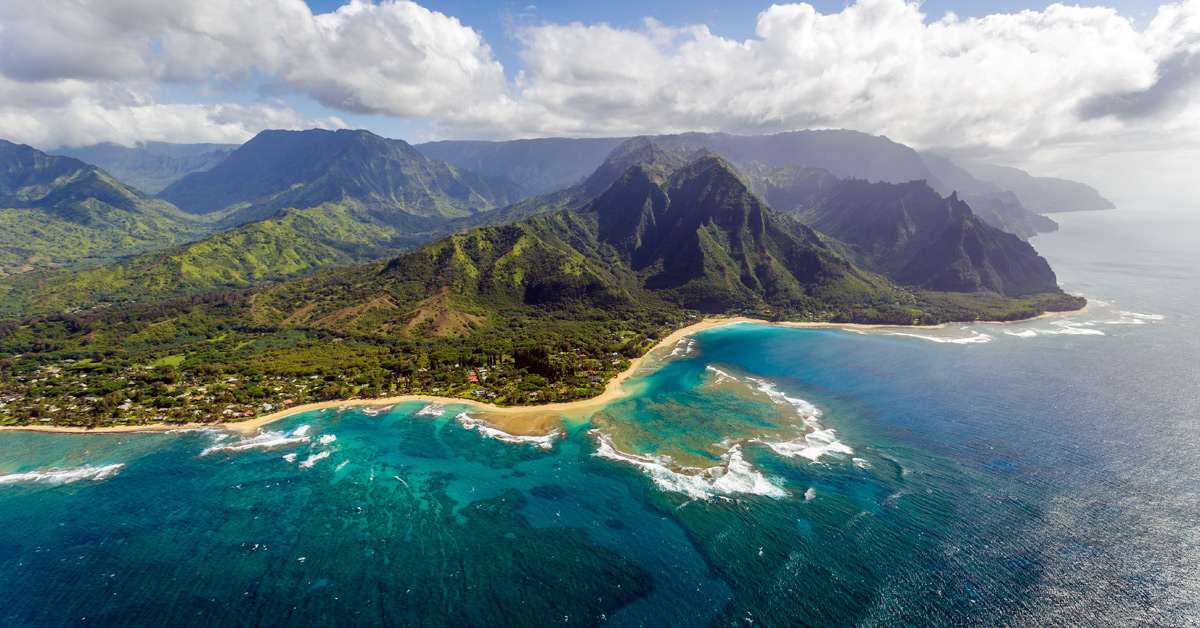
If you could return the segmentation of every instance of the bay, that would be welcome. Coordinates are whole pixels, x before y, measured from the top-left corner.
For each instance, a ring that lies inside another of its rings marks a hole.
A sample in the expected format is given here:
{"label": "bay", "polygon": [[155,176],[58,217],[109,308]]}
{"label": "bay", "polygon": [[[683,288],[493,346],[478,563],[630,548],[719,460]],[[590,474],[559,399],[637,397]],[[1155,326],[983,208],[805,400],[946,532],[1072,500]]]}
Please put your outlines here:
{"label": "bay", "polygon": [[470,407],[402,404],[380,411],[349,408],[291,416],[248,438],[222,430],[89,436],[0,432],[0,623],[7,625],[602,625],[870,625],[1189,626],[1200,616],[1200,342],[1197,232],[1200,219],[1185,209],[1132,208],[1055,216],[1061,231],[1033,239],[1067,290],[1089,297],[1088,312],[1007,325],[954,325],[938,330],[792,329],[745,323],[704,331],[665,351],[630,386],[639,392],[588,417],[570,419],[551,447],[497,441],[457,420]]}

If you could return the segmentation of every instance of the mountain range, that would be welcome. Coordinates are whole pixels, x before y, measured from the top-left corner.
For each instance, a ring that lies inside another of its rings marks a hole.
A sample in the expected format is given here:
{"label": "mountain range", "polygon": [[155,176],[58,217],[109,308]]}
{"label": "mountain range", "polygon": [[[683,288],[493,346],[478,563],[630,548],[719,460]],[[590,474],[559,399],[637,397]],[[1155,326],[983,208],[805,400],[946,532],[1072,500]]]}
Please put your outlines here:
{"label": "mountain range", "polygon": [[175,297],[215,289],[243,288],[292,278],[320,269],[382,258],[410,249],[452,232],[452,219],[472,216],[526,195],[518,186],[507,181],[463,171],[420,154],[403,141],[385,139],[365,131],[264,131],[210,170],[191,173],[162,191],[160,204],[184,218],[222,230],[205,238],[100,266],[14,277],[0,301],[0,307],[17,311],[40,311],[114,301],[143,301]]}
{"label": "mountain range", "polygon": [[156,194],[171,183],[193,172],[208,170],[220,163],[236,149],[239,145],[217,144],[178,144],[162,142],[143,142],[131,148],[108,142],[89,146],[73,148],[63,147],[49,152],[56,155],[72,157],[101,168],[123,182],[145,193]]}
{"label": "mountain range", "polygon": [[[173,216],[195,227],[180,239],[219,233],[105,265],[20,275],[7,280],[1,306],[10,311],[42,311],[118,301],[153,301],[217,289],[244,288],[287,280],[322,269],[389,257],[457,231],[483,226],[499,226],[569,210],[581,216],[597,214],[592,208],[622,180],[629,195],[628,178],[635,167],[652,180],[668,180],[690,163],[717,160],[756,202],[797,219],[834,255],[872,285],[1015,296],[1057,290],[1048,264],[1027,261],[1032,249],[1017,251],[1007,235],[987,226],[1001,220],[982,199],[1010,207],[1012,216],[1027,213],[1013,197],[947,160],[921,154],[889,140],[846,131],[808,131],[753,138],[723,134],[693,134],[634,138],[617,143],[594,170],[571,186],[534,196],[504,177],[480,175],[428,157],[403,141],[385,139],[364,131],[264,131],[213,166],[187,174],[162,190]],[[520,153],[539,156],[513,171],[544,178],[589,160],[610,141],[532,140],[513,143],[438,143],[431,146],[460,161],[468,156],[477,164],[520,163]],[[748,280],[758,300],[726,288],[712,303],[768,306],[764,286],[806,285],[805,281],[762,282]],[[762,261],[722,261],[722,271],[749,278]],[[934,170],[970,191],[962,195],[939,196]],[[864,176],[844,179],[831,170],[794,162],[815,161]],[[1027,238],[1039,227],[1027,220],[1010,230]],[[681,306],[709,311],[704,298],[678,301]],[[632,206],[650,206],[655,193],[645,190],[646,198],[625,200]],[[653,286],[671,273],[665,268],[642,283]],[[544,147],[560,164],[555,171],[537,148]],[[884,178],[924,177],[896,185]],[[657,225],[663,216],[638,217]],[[187,156],[187,149],[174,147],[175,156]],[[660,259],[684,259],[674,252]],[[986,208],[973,213],[972,202]]]}
{"label": "mountain range", "polygon": [[86,265],[121,258],[199,237],[214,230],[202,220],[186,215],[170,204],[147,196],[119,181],[98,168],[73,158],[49,155],[31,147],[0,140],[0,268],[6,276],[39,269]]}
{"label": "mountain range", "polygon": [[191,214],[219,216],[226,225],[235,226],[266,218],[285,208],[301,209],[352,200],[382,222],[413,231],[434,230],[451,220],[506,205],[529,194],[507,179],[483,176],[427,157],[402,140],[385,139],[367,131],[348,130],[328,131],[315,129],[306,131],[263,131],[208,171],[194,172],[164,188],[158,196]]}
{"label": "mountain range", "polygon": [[322,328],[359,334],[413,329],[427,321],[442,321],[433,327],[446,335],[472,327],[490,329],[512,312],[608,311],[618,316],[642,308],[677,308],[708,313],[737,312],[773,316],[901,323],[947,321],[943,300],[934,293],[987,294],[980,307],[990,308],[1007,296],[1007,308],[1079,305],[1058,290],[1053,271],[1027,242],[982,223],[958,198],[944,199],[922,182],[900,185],[854,181],[808,214],[847,239],[842,242],[775,210],[756,196],[730,164],[715,155],[704,155],[673,170],[662,162],[634,163],[598,195],[576,207],[455,235],[388,261],[330,271],[265,290],[254,299],[258,324]]}
{"label": "mountain range", "polygon": [[[987,170],[972,164],[981,173],[979,178],[946,157],[930,152],[919,153],[890,139],[847,130],[808,130],[761,136],[743,136],[721,133],[692,133],[651,137],[653,141],[673,152],[690,155],[704,148],[720,154],[743,173],[764,166],[779,168],[802,166],[822,168],[841,178],[857,178],[875,182],[903,183],[922,179],[943,196],[956,191],[987,223],[1025,238],[1057,229],[1056,223],[1040,214],[1072,208],[1103,208],[1112,206],[1093,189],[1083,184],[1062,185],[1055,180],[1031,177],[1013,169]],[[538,195],[579,184],[604,162],[608,153],[630,138],[571,139],[553,138],[499,142],[473,141],[442,141],[416,145],[417,150],[460,167],[510,178]],[[1020,187],[1022,194],[1005,194]]]}
{"label": "mountain range", "polygon": [[[361,132],[264,133],[209,170],[190,173],[163,190],[186,209],[155,200],[177,220],[224,231],[108,264],[21,273],[0,281],[0,308],[19,315],[0,325],[0,352],[23,357],[0,362],[0,384],[15,395],[35,394],[27,370],[66,364],[113,403],[92,404],[61,419],[71,424],[123,421],[119,401],[130,395],[172,417],[189,416],[166,394],[147,401],[136,384],[146,372],[171,378],[184,371],[190,391],[213,390],[230,376],[261,383],[263,376],[352,374],[358,385],[295,386],[230,393],[227,407],[250,412],[251,398],[285,405],[405,386],[460,395],[488,394],[510,404],[587,397],[628,358],[640,355],[662,335],[703,314],[739,314],[769,319],[906,325],[978,320],[1009,320],[1082,307],[1084,300],[1061,292],[1052,269],[1027,241],[987,224],[955,193],[944,196],[923,179],[899,183],[840,177],[823,168],[752,160],[734,163],[709,146],[639,137],[618,144],[590,174],[567,188],[526,198],[517,184],[468,172],[422,155],[406,144]],[[143,195],[118,184],[96,167],[26,149],[5,182],[4,197],[47,205],[116,203],[111,190],[121,191],[131,211],[145,212]],[[506,379],[475,384],[466,369],[485,364],[506,368]],[[35,405],[5,420],[28,421],[44,410]]]}

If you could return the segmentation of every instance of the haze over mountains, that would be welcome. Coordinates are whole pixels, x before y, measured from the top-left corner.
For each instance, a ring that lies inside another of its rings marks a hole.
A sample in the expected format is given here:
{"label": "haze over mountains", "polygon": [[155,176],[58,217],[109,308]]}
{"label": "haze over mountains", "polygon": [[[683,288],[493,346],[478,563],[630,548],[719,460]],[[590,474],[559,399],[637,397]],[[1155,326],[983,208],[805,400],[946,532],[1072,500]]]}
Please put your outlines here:
{"label": "haze over mountains", "polygon": [[119,258],[193,239],[211,231],[207,225],[181,212],[169,203],[149,197],[117,180],[100,169],[73,158],[47,155],[30,147],[0,140],[0,265],[5,275],[38,269],[100,262]]}
{"label": "haze over mountains", "polygon": [[[1047,312],[1079,309],[1086,300],[1063,293],[1051,268],[1027,240],[987,223],[955,191],[948,194],[918,153],[884,139],[846,132],[801,133],[765,138],[702,134],[633,138],[616,143],[590,172],[564,187],[530,197],[525,187],[502,176],[482,175],[422,154],[407,143],[360,131],[265,131],[215,165],[181,176],[152,198],[73,158],[49,156],[26,146],[3,144],[2,215],[12,228],[0,237],[0,253],[27,265],[0,279],[1,349],[31,365],[79,365],[88,390],[114,390],[104,405],[76,406],[64,421],[123,421],[117,373],[173,376],[177,366],[195,386],[217,386],[228,377],[324,376],[351,363],[363,390],[336,384],[289,391],[256,389],[257,396],[286,405],[393,387],[402,373],[412,387],[418,363],[442,365],[419,376],[433,392],[440,381],[468,386],[470,365],[505,363],[510,381],[454,390],[456,395],[494,394],[508,404],[593,396],[625,358],[640,356],[666,333],[704,314],[736,314],[768,319],[901,325],[1026,318]],[[509,171],[543,181],[576,170],[603,144],[586,141],[574,166],[537,159]],[[550,359],[550,346],[565,355],[606,355],[585,368]],[[514,153],[504,146],[469,146],[478,155],[538,153],[526,142]],[[26,395],[35,384],[0,370],[0,380]],[[990,190],[969,174],[947,169],[978,191]],[[557,159],[567,159],[575,143],[554,141]],[[12,417],[31,422],[43,411],[32,405]],[[142,408],[176,408],[163,397]],[[184,417],[183,411],[167,409],[159,416]],[[1011,218],[1026,211],[1015,201]]]}
{"label": "haze over mountains", "polygon": [[[1024,194],[1019,198],[1003,193],[1013,187],[993,183],[989,177],[1005,175],[1007,169],[974,176],[948,159],[932,153],[922,154],[886,138],[847,130],[795,131],[766,136],[741,136],[722,133],[695,133],[651,137],[656,143],[679,153],[693,153],[703,147],[717,152],[743,172],[754,169],[757,164],[778,167],[796,165],[824,168],[836,176],[897,183],[923,179],[944,196],[957,190],[988,223],[1026,238],[1058,228],[1053,221],[1027,208],[1026,204],[1062,211],[1110,208],[1111,204],[1085,184],[1065,194],[1050,180],[1038,179],[1032,184],[1009,173],[1005,181],[1018,184]],[[416,145],[418,149],[455,165],[509,178],[536,192],[555,190],[580,182],[604,161],[603,148],[611,150],[628,138],[572,139],[557,138],[501,142],[445,141]]]}
{"label": "haze over mountains", "polygon": [[239,145],[223,144],[178,144],[162,142],[144,142],[135,147],[126,147],[111,143],[104,143],[78,148],[60,148],[50,153],[74,158],[99,167],[129,185],[149,194],[156,194],[171,183],[193,172],[208,170],[220,163],[236,149]]}
{"label": "haze over mountains", "polygon": [[[118,301],[151,301],[220,289],[243,288],[295,278],[319,270],[394,256],[454,232],[574,211],[578,216],[617,215],[676,196],[673,213],[624,216],[639,229],[636,240],[661,232],[664,219],[679,227],[681,205],[700,211],[705,202],[681,202],[670,181],[698,163],[721,163],[724,188],[742,187],[753,202],[793,217],[808,230],[796,231],[773,210],[757,235],[734,238],[744,250],[795,250],[818,243],[826,262],[871,287],[852,291],[860,294],[902,286],[946,292],[986,292],[1011,297],[1057,290],[1050,268],[1027,246],[992,226],[1026,238],[1056,226],[1048,218],[1029,212],[1015,195],[936,155],[923,155],[887,139],[849,131],[805,131],[758,137],[699,133],[626,139],[556,139],[503,142],[438,142],[415,147],[365,131],[266,131],[225,155],[223,146],[146,145],[133,150],[107,145],[75,151],[96,156],[134,177],[161,182],[169,170],[175,178],[153,199],[124,186],[125,195],[142,216],[169,216],[152,242],[135,241],[108,255],[110,259],[145,253],[105,265],[16,275],[6,281],[1,307],[10,311],[44,311]],[[720,276],[741,277],[736,285],[706,277],[686,292],[710,285],[717,296],[676,300],[683,307],[716,311],[715,303],[745,308],[801,302],[797,286],[815,290],[814,276],[799,279],[773,255],[761,258],[727,250],[731,235],[711,233],[699,240],[720,243],[724,258],[712,249],[673,245],[656,258],[660,264],[708,265]],[[1083,208],[1100,196],[1086,186],[1066,187],[1002,171],[1033,199],[1060,198],[1064,207]],[[636,274],[645,270],[645,241],[623,262]],[[8,254],[20,260],[25,232],[15,230]],[[619,198],[631,207],[595,211],[601,198]],[[637,281],[661,289],[670,267]],[[630,177],[643,176],[645,189],[633,193]],[[607,218],[593,225],[607,236],[612,234]],[[616,277],[622,273],[607,267],[601,274]],[[112,179],[93,168],[95,178]]]}
{"label": "haze over mountains", "polygon": [[234,226],[269,217],[281,209],[314,207],[327,203],[354,201],[371,211],[376,218],[416,231],[436,228],[449,219],[466,216],[508,204],[528,195],[523,189],[507,180],[460,170],[444,162],[427,158],[404,141],[385,139],[366,131],[343,130],[329,131],[315,129],[307,131],[264,131],[238,149],[211,170],[191,173],[162,190],[160,197],[193,214],[219,214],[224,222]]}

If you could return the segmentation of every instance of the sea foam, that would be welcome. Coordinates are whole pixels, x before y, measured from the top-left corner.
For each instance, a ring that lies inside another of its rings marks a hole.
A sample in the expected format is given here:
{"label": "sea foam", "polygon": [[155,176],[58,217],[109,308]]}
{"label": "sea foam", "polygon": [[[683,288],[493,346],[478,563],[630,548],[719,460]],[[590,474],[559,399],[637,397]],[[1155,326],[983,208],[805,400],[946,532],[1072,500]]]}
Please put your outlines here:
{"label": "sea foam", "polygon": [[311,455],[306,459],[298,464],[300,468],[310,468],[316,464],[319,461],[330,456],[330,452],[326,451],[323,451],[318,453]]}
{"label": "sea foam", "polygon": [[435,402],[427,405],[415,413],[415,414],[419,416],[441,417],[444,413],[444,405],[440,403]]}
{"label": "sea foam", "polygon": [[[785,457],[803,457],[815,462],[824,456],[832,454],[841,455],[850,455],[854,453],[852,448],[838,440],[834,429],[824,427],[820,421],[822,414],[820,410],[806,400],[790,396],[780,391],[775,384],[763,378],[747,376],[746,380],[759,391],[763,393],[776,404],[793,407],[809,433],[788,441],[776,442],[754,439],[748,442],[756,442],[766,445],[778,454]],[[715,382],[740,381],[737,377],[710,365],[706,368],[715,375]]]}
{"label": "sea foam", "polygon": [[289,435],[281,431],[271,431],[259,433],[254,436],[231,442],[227,442],[223,439],[201,452],[202,456],[218,452],[236,452],[254,449],[271,449],[288,446],[294,446],[309,442],[311,439],[307,434],[311,426],[305,425],[296,429]]}
{"label": "sea foam", "polygon": [[911,337],[938,343],[947,344],[980,344],[994,341],[994,336],[972,330],[970,336],[962,337],[952,337],[901,332],[881,332],[885,335]]}
{"label": "sea foam", "polygon": [[472,417],[465,411],[455,417],[464,429],[476,430],[481,434],[493,439],[512,444],[532,444],[543,449],[549,449],[553,447],[554,442],[562,436],[558,429],[542,436],[514,435],[492,427],[482,420]]}
{"label": "sea foam", "polygon": [[765,444],[779,455],[790,458],[799,457],[807,458],[814,463],[822,457],[831,454],[853,455],[854,451],[847,445],[838,441],[832,429],[815,429],[806,435],[790,441],[778,442],[756,441]]}
{"label": "sea foam", "polygon": [[5,475],[0,475],[0,485],[42,482],[57,485],[66,484],[84,480],[101,481],[108,479],[116,475],[126,465],[118,463],[101,466],[59,467]]}
{"label": "sea foam", "polygon": [[670,354],[671,357],[686,357],[694,353],[697,345],[695,339],[690,336],[684,336],[678,341]]}
{"label": "sea foam", "polygon": [[750,494],[774,497],[784,497],[789,494],[782,487],[768,479],[744,459],[740,445],[734,445],[723,458],[724,464],[708,468],[683,467],[671,468],[669,460],[660,457],[631,454],[617,450],[606,436],[597,430],[589,432],[597,437],[598,449],[593,455],[632,465],[644,472],[661,490],[685,494],[693,500],[709,500],[717,496],[740,494]]}

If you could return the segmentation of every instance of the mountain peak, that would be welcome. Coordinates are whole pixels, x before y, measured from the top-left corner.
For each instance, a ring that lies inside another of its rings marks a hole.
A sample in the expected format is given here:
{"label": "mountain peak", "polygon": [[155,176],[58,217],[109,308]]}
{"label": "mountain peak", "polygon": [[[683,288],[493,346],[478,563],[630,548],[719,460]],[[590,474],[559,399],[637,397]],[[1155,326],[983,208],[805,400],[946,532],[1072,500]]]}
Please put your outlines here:
{"label": "mountain peak", "polygon": [[622,143],[611,151],[599,168],[583,182],[583,194],[590,197],[600,194],[632,167],[641,165],[666,177],[686,163],[683,158],[646,136],[639,136]]}
{"label": "mountain peak", "polygon": [[209,171],[193,173],[163,189],[161,196],[184,210],[198,215],[231,210],[230,225],[263,219],[286,207],[301,209],[350,200],[394,214],[398,212],[436,221],[460,217],[515,201],[525,193],[510,182],[482,177],[427,157],[402,140],[384,138],[365,130],[349,129],[330,130],[312,129],[301,131],[267,130],[258,134]]}

